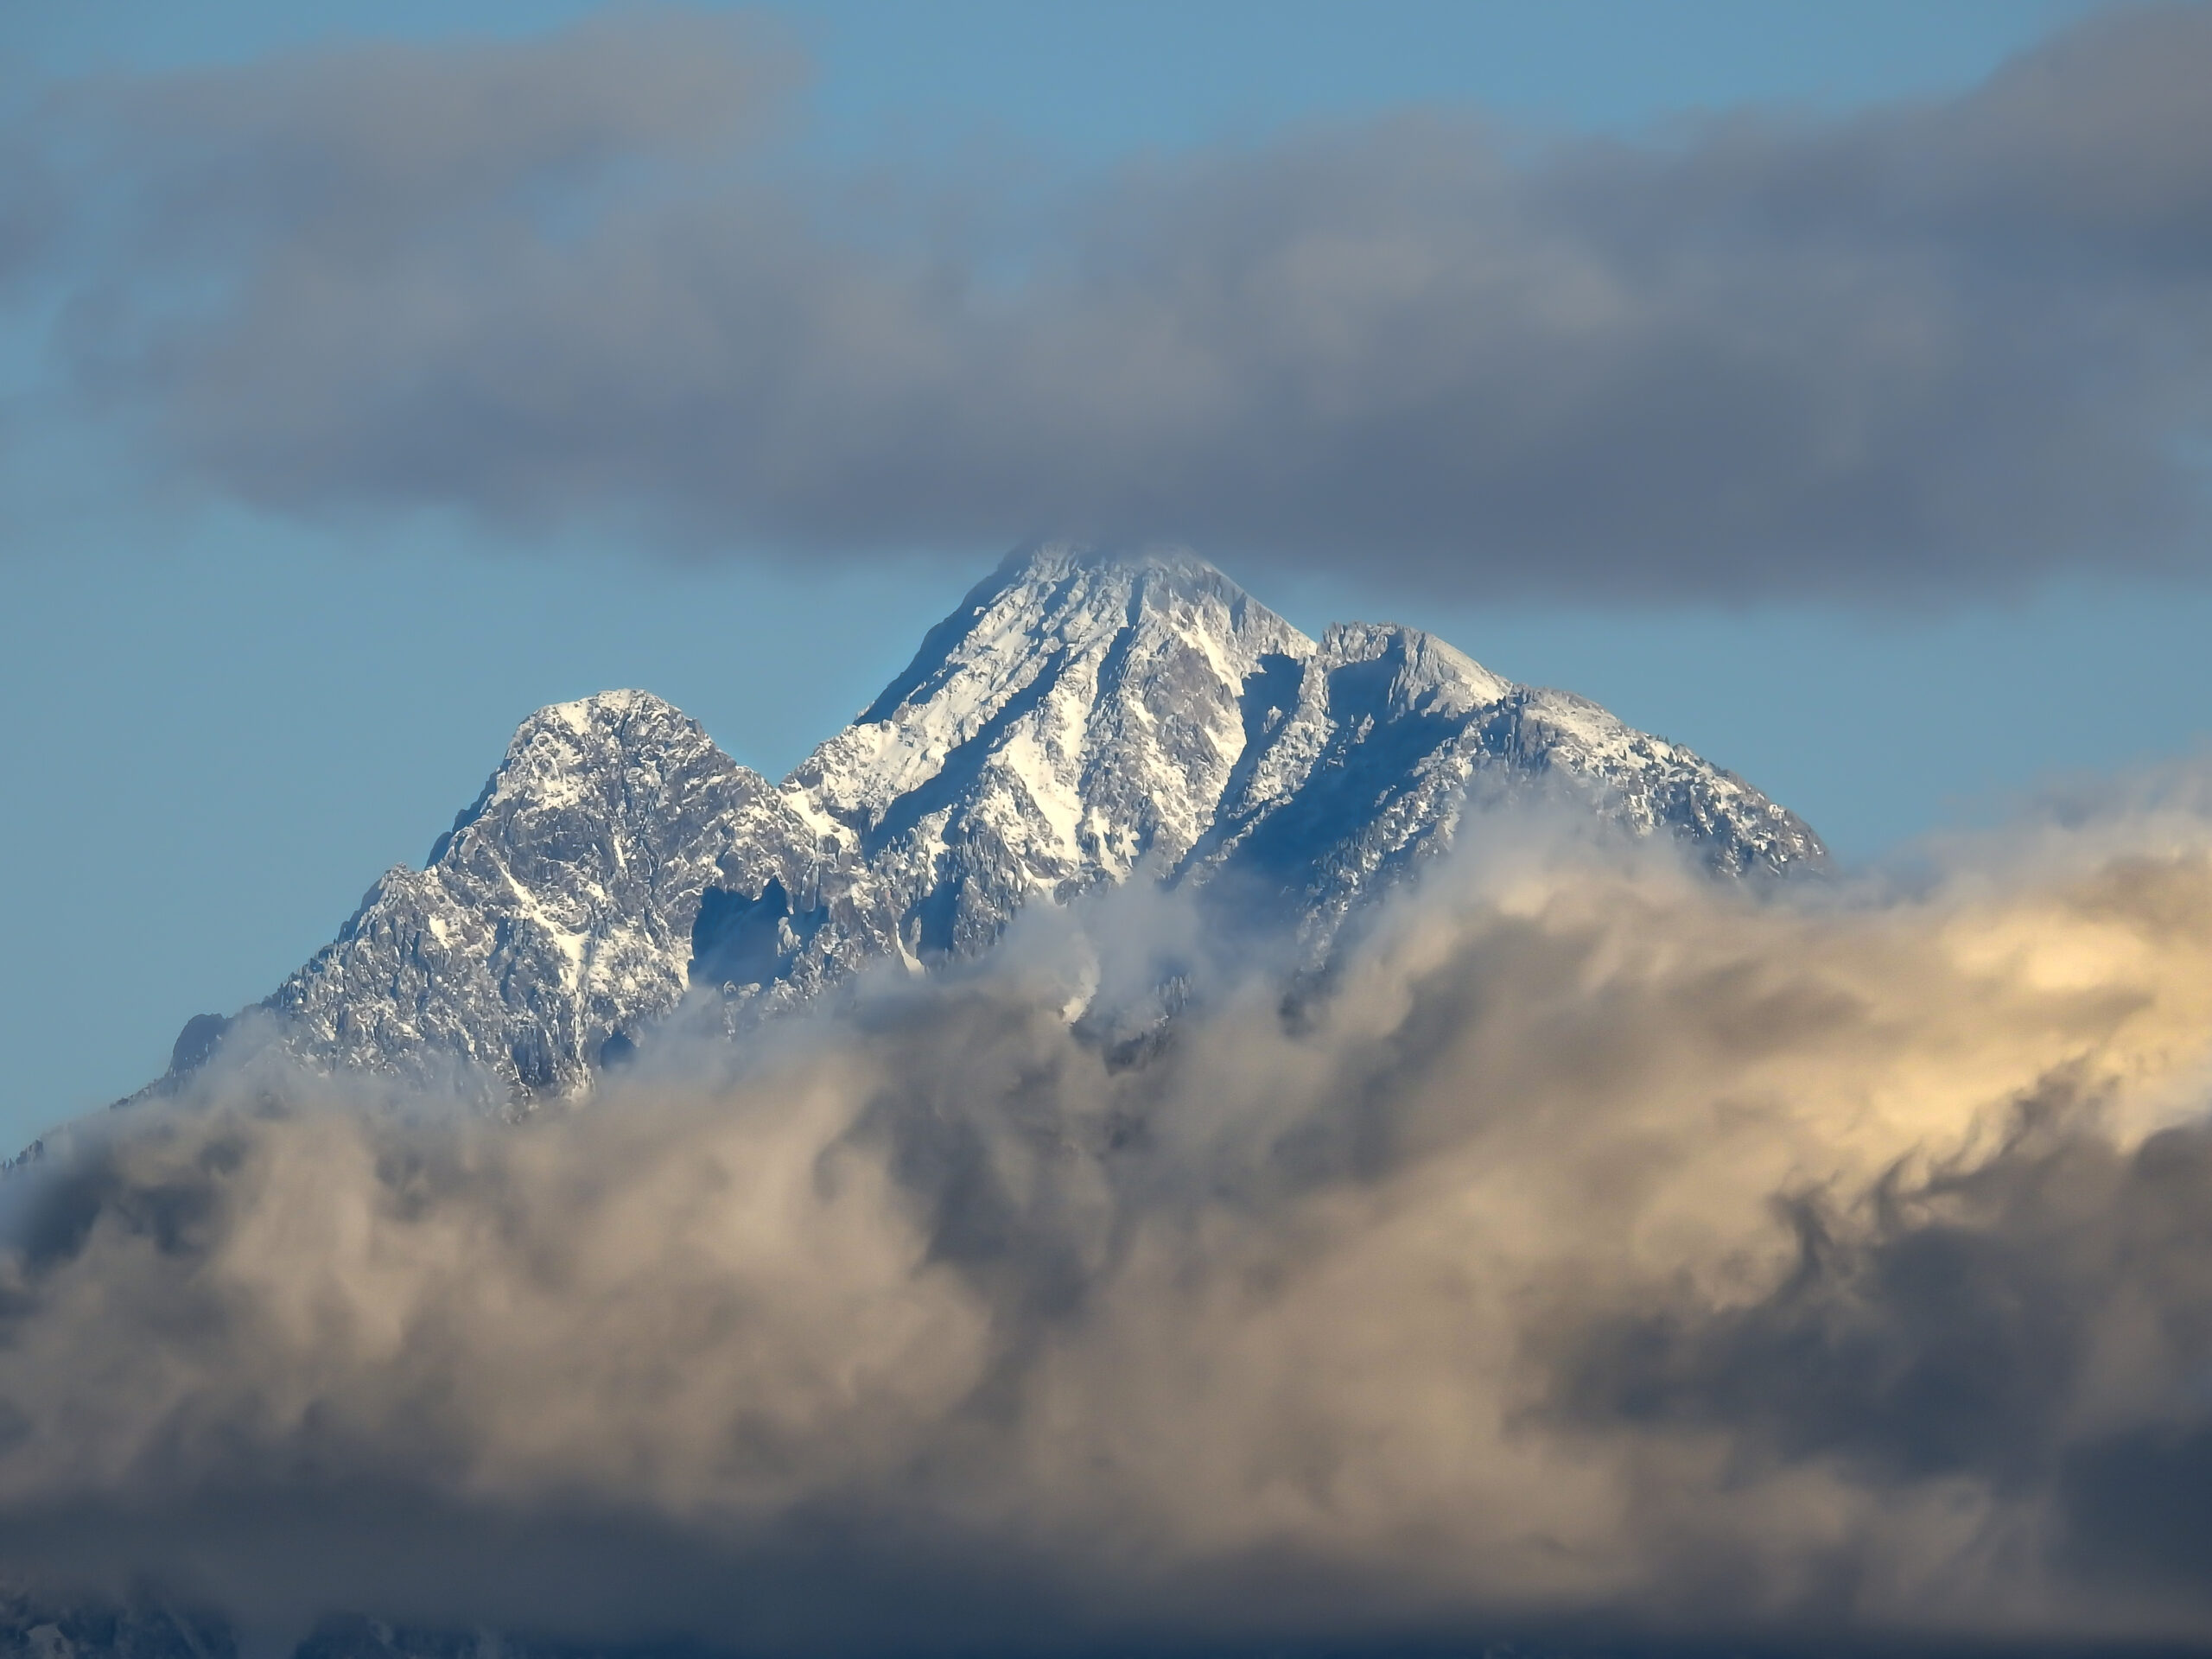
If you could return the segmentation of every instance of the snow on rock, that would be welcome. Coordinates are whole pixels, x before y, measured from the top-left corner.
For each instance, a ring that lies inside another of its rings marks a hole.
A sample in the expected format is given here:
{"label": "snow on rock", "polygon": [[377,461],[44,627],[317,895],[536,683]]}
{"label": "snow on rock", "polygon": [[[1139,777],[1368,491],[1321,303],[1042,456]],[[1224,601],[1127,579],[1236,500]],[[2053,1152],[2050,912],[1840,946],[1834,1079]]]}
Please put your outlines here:
{"label": "snow on rock", "polygon": [[1725,875],[1817,867],[1826,855],[1809,828],[1739,779],[1572,695],[1514,685],[1430,634],[1392,625],[1340,624],[1313,642],[1190,553],[1046,543],[1013,554],[927,635],[913,661],[849,727],[824,743],[779,787],[728,759],[696,724],[648,693],[619,690],[541,710],[524,723],[483,793],[417,870],[387,872],[339,937],[267,1001],[289,1046],[321,1064],[409,1073],[461,1065],[515,1103],[574,1090],[690,997],[732,1029],[838,984],[867,962],[890,958],[918,969],[987,950],[1021,906],[1139,875],[1279,906],[1322,942],[1352,908],[1452,842],[1471,794],[1560,790],[1634,833],[1677,835]]}
{"label": "snow on rock", "polygon": [[437,842],[424,869],[388,871],[334,942],[289,978],[269,1001],[298,1048],[335,1064],[401,1071],[428,1058],[460,1058],[526,1095],[574,1085],[617,1033],[628,1038],[683,996],[690,930],[703,890],[721,880],[734,832],[761,850],[746,863],[803,861],[810,836],[764,779],[729,760],[693,721],[642,691],[615,691],[541,710],[524,723],[480,798]]}

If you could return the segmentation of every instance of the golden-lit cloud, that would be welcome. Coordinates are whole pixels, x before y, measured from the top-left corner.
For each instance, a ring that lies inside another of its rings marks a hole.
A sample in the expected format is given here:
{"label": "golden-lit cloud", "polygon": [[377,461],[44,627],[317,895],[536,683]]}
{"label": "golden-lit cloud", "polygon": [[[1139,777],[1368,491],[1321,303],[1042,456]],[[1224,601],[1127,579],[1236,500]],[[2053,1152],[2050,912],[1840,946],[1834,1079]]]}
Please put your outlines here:
{"label": "golden-lit cloud", "polygon": [[1646,850],[1494,836],[1384,911],[1328,976],[1287,998],[1274,972],[1219,975],[1142,1064],[1124,1065],[1065,1014],[1068,984],[1170,932],[1151,898],[1033,917],[992,963],[944,982],[875,984],[852,1011],[786,1024],[748,1052],[670,1039],[582,1109],[512,1127],[252,1060],[209,1076],[197,1097],[94,1125],[8,1194],[0,1504],[10,1552],[67,1574],[143,1573],[280,1624],[334,1608],[607,1638],[672,1630],[789,1647],[1019,1643],[1033,1617],[1076,1642],[1604,1628],[2212,1635],[2202,1478],[2212,1465],[2212,1146],[2202,1118],[2212,1020],[2212,824],[2148,811],[1962,849],[1957,873],[1912,891],[1719,887]]}

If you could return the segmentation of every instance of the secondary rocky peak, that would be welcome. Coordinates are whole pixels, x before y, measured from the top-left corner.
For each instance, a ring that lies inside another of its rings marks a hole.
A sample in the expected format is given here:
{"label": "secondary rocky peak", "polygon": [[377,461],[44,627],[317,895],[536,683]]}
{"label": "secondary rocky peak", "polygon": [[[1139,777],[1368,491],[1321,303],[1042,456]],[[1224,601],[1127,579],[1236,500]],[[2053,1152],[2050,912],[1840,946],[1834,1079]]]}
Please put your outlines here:
{"label": "secondary rocky peak", "polygon": [[761,780],[728,759],[696,722],[657,696],[633,690],[617,690],[542,708],[522,721],[483,791],[432,849],[429,863],[450,857],[473,825],[489,820],[500,825],[500,839],[513,845],[523,823],[550,814],[573,817],[579,811],[611,826],[658,817],[679,804],[671,799],[702,780],[718,780],[741,774],[758,784]]}
{"label": "secondary rocky peak", "polygon": [[632,747],[688,737],[694,734],[704,736],[696,723],[673,705],[650,692],[632,689],[603,690],[583,698],[543,706],[521,721],[508,748],[508,765],[535,747],[580,753],[594,746],[610,742]]}
{"label": "secondary rocky peak", "polygon": [[389,870],[335,940],[268,1000],[301,1047],[365,1070],[406,1070],[420,1057],[440,1053],[530,1094],[568,1086],[586,1074],[607,1041],[671,1009],[683,994],[690,931],[703,891],[724,876],[719,861],[737,833],[751,838],[747,867],[801,868],[812,836],[763,778],[730,760],[693,720],[650,693],[620,690],[541,709],[523,721],[484,791],[434,847],[423,870]]}
{"label": "secondary rocky peak", "polygon": [[581,699],[543,706],[522,721],[511,741],[501,771],[540,769],[583,759],[611,747],[639,753],[657,747],[687,746],[708,740],[698,724],[665,700],[644,690],[619,689],[602,691]]}

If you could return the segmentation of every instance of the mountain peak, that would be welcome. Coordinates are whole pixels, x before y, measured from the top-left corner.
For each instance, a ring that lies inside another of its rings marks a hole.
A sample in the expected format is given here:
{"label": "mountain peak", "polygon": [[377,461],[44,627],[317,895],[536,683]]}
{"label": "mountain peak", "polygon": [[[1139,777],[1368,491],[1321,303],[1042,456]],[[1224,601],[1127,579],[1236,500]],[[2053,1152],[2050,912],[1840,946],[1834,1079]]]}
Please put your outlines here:
{"label": "mountain peak", "polygon": [[542,709],[524,721],[486,790],[418,870],[388,873],[339,938],[267,1001],[289,1044],[329,1064],[404,1070],[441,1055],[466,1061],[524,1097],[572,1090],[692,995],[721,1010],[728,1028],[809,998],[876,961],[920,968],[984,950],[1026,903],[1057,901],[1142,874],[1223,895],[1223,916],[1289,917],[1321,949],[1348,914],[1453,842],[1471,801],[1559,788],[1630,834],[1677,836],[1724,874],[1817,867],[1824,854],[1811,830],[1738,779],[1575,698],[1510,684],[1431,634],[1394,625],[1344,623],[1311,640],[1186,549],[1052,541],[1016,550],[929,633],[912,664],[851,726],[821,746],[779,789],[734,762],[688,717],[650,693],[619,690]]}
{"label": "mountain peak", "polygon": [[1005,777],[1038,879],[1051,888],[1125,870],[1148,850],[1175,856],[1200,834],[1243,742],[1243,688],[1264,657],[1310,657],[1313,643],[1195,555],[1172,547],[1105,548],[1056,541],[1018,550],[929,633],[914,659],[848,730],[820,748],[792,777],[832,817],[874,836],[893,801],[929,802],[985,769]]}
{"label": "mountain peak", "polygon": [[1078,572],[1112,573],[1134,578],[1155,574],[1236,588],[1217,567],[1186,547],[1162,543],[1098,544],[1065,539],[1047,539],[1018,546],[1001,561],[988,586],[1044,583],[1065,580]]}
{"label": "mountain peak", "polygon": [[1045,541],[1016,549],[926,635],[914,658],[855,720],[861,727],[897,720],[901,708],[944,701],[995,706],[1030,677],[1039,657],[1080,657],[1106,646],[1147,616],[1160,620],[1179,610],[1206,632],[1265,635],[1264,649],[1310,652],[1311,642],[1210,563],[1186,550],[1161,543],[1100,547],[1071,541]]}

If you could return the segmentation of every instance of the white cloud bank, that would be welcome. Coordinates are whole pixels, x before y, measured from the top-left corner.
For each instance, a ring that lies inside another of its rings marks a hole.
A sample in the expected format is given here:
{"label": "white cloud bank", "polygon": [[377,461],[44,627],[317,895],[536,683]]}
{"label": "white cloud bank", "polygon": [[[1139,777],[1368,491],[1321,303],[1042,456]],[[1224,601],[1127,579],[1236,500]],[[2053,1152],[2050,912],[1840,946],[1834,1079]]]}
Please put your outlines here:
{"label": "white cloud bank", "polygon": [[[854,1014],[787,1026],[747,1057],[671,1047],[576,1114],[506,1128],[251,1065],[208,1077],[197,1098],[103,1122],[0,1197],[0,1555],[119,1585],[141,1573],[289,1633],[332,1609],[602,1643],[680,1637],[772,1652],[1382,1644],[1509,1633],[1717,1639],[2212,1637],[2212,822],[2188,789],[1968,847],[1923,890],[1741,892],[1638,854],[1536,843],[1448,864],[1389,911],[1326,983],[1287,1000],[1265,971],[1208,983],[1170,1042],[1118,1070],[1061,1016],[1082,934],[1048,917],[967,978],[875,990]],[[1158,918],[1119,926],[1139,956]]]}

